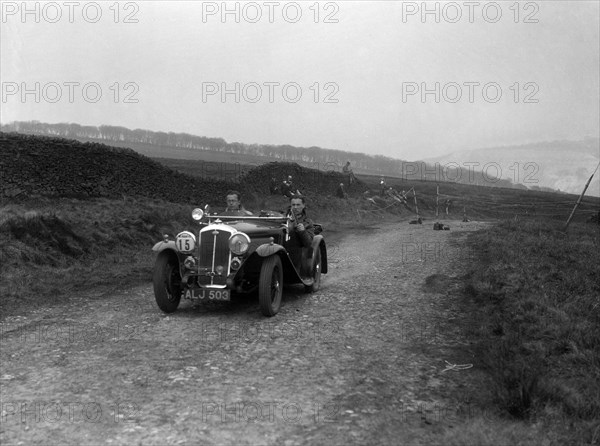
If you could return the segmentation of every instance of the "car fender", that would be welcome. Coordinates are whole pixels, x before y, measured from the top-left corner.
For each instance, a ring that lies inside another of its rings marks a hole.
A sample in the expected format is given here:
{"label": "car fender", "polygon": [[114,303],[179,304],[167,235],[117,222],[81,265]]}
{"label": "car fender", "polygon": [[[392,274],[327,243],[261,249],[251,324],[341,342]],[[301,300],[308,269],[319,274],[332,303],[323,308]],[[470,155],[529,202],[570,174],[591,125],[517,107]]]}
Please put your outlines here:
{"label": "car fender", "polygon": [[[316,249],[319,249],[321,253],[321,270],[322,274],[327,274],[327,253],[325,241],[322,235],[315,235],[313,239],[311,247],[312,247],[312,252],[314,253]],[[312,263],[310,268],[312,271]],[[314,260],[314,254],[312,258]]]}
{"label": "car fender", "polygon": [[272,243],[265,243],[256,248],[255,252],[261,257],[267,257],[281,251],[287,252],[284,247],[278,244]]}
{"label": "car fender", "polygon": [[178,254],[177,253],[177,247],[174,240],[169,240],[168,242],[162,241],[157,243],[152,247],[152,251],[160,252],[165,250],[166,249],[172,249],[174,253]]}
{"label": "car fender", "polygon": [[290,258],[286,249],[281,245],[274,243],[265,243],[256,248],[256,249],[252,254],[252,256],[258,256],[266,258],[272,255],[279,255],[282,261],[282,265],[284,269],[284,281],[294,283],[303,282],[299,274]]}

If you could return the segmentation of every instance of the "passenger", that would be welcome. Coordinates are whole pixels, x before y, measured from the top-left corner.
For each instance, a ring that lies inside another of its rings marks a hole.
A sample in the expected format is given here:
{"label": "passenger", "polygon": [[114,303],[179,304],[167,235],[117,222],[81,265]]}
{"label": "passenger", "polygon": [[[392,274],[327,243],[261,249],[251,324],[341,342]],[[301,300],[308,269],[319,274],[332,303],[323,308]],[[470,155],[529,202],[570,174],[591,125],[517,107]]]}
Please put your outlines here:
{"label": "passenger", "polygon": [[288,224],[288,229],[290,237],[290,244],[295,246],[304,247],[310,247],[315,234],[313,222],[307,217],[306,211],[305,198],[302,196],[297,196],[290,199],[290,208],[287,215],[291,217]]}
{"label": "passenger", "polygon": [[227,206],[224,213],[221,215],[226,216],[249,216],[253,215],[252,212],[246,210],[241,202],[241,193],[235,190],[231,190],[227,192],[226,199]]}

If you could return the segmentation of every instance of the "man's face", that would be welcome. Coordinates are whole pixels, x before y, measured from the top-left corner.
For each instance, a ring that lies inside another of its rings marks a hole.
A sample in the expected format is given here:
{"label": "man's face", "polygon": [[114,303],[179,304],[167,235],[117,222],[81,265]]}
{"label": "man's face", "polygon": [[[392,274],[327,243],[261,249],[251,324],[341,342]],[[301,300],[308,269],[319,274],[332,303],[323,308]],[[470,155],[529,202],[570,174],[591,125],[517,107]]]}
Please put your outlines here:
{"label": "man's face", "polygon": [[227,208],[231,210],[234,210],[239,209],[240,204],[240,200],[238,199],[237,195],[233,194],[234,195],[228,195],[226,196]]}
{"label": "man's face", "polygon": [[300,198],[293,198],[290,203],[291,205],[292,211],[296,214],[300,214],[305,207],[305,205]]}

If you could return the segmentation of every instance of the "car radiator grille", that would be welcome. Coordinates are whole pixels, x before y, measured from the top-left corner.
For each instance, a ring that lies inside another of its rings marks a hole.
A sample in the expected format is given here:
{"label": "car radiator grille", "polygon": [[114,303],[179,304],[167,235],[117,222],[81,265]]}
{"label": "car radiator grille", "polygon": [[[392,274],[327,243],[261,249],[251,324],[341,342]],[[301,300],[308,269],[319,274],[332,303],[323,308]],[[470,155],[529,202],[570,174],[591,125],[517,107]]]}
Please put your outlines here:
{"label": "car radiator grille", "polygon": [[[227,231],[213,230],[208,230],[200,234],[199,270],[199,275],[198,280],[201,285],[225,285],[227,276],[229,269],[230,252],[228,246],[228,241],[231,234]],[[221,276],[216,272],[218,265],[223,268]]]}

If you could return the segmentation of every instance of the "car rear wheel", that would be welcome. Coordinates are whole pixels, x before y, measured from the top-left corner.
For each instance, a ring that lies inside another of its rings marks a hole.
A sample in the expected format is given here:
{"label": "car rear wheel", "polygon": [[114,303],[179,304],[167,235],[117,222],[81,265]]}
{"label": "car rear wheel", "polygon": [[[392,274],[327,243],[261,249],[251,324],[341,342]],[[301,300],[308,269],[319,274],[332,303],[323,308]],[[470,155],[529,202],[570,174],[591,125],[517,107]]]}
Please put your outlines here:
{"label": "car rear wheel", "polygon": [[278,313],[281,303],[283,288],[283,273],[281,260],[278,255],[273,255],[264,259],[262,263],[259,281],[259,301],[261,310],[264,315],[270,317]]}
{"label": "car rear wheel", "polygon": [[178,262],[172,256],[164,254],[159,254],[155,264],[153,276],[153,282],[155,299],[158,306],[164,313],[171,313],[175,311],[179,304],[181,296],[181,281]]}
{"label": "car rear wheel", "polygon": [[318,291],[320,287],[321,273],[322,266],[321,257],[321,252],[319,248],[317,248],[314,253],[313,269],[312,274],[313,282],[311,285],[305,286],[305,291],[310,293]]}

